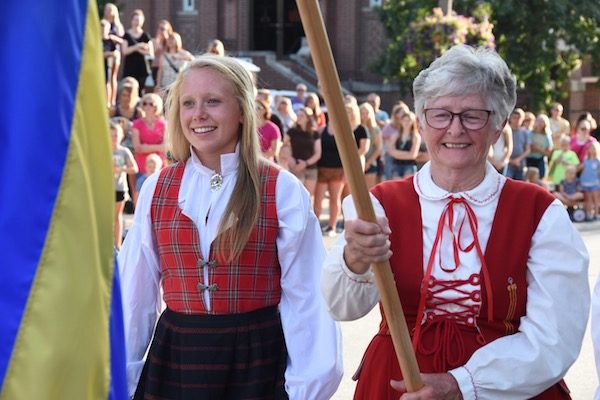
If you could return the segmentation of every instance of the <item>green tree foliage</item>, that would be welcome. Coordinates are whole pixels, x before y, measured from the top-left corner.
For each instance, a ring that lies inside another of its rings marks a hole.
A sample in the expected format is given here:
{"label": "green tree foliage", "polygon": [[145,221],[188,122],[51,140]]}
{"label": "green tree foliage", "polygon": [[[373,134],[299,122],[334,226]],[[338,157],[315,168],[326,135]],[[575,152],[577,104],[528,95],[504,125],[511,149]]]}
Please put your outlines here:
{"label": "green tree foliage", "polygon": [[[454,10],[457,14],[473,17],[475,21],[484,21],[486,17],[493,26],[497,52],[506,60],[517,79],[521,91],[520,104],[532,110],[543,112],[552,101],[564,99],[567,95],[569,73],[587,57],[591,57],[596,74],[600,73],[600,8],[596,1],[562,0],[489,0],[485,2],[478,0],[454,0]],[[380,10],[380,16],[386,30],[389,43],[387,48],[373,66],[374,70],[384,75],[388,81],[397,81],[408,93],[417,71],[427,66],[429,61],[416,55],[410,44],[410,36],[415,33],[410,24],[419,23],[432,15],[432,11],[438,4],[438,0],[386,0]],[[415,60],[415,68],[408,68],[411,58]]]}

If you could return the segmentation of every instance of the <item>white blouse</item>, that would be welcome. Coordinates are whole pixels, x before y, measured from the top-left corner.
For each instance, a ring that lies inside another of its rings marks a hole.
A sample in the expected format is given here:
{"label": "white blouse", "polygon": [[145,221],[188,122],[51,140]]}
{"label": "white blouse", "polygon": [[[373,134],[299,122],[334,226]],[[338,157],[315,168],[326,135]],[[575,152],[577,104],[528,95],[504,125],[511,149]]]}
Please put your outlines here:
{"label": "white blouse", "polygon": [[[343,372],[341,356],[341,335],[338,324],[331,319],[319,291],[320,270],[325,253],[318,221],[312,211],[309,196],[302,184],[288,172],[281,170],[278,175],[276,187],[276,201],[279,226],[277,241],[278,256],[281,267],[281,294],[280,312],[288,355],[288,363],[285,375],[285,387],[290,399],[329,399],[337,389]],[[133,224],[118,255],[123,297],[129,394],[134,393],[144,362],[144,356],[149,345],[157,319],[164,306],[161,299],[160,267],[150,215],[150,207],[158,177],[156,172],[146,180],[140,192]],[[204,166],[194,154],[187,161],[179,193],[179,204],[184,214],[193,220],[198,229],[202,254],[207,254],[236,181],[239,149],[234,153],[221,156],[222,188],[211,193],[209,181],[214,172]]]}
{"label": "white blouse", "polygon": [[[569,219],[562,204],[556,199],[546,210],[532,238],[527,271],[528,282],[526,315],[521,318],[519,330],[516,334],[500,338],[478,349],[464,366],[449,371],[455,378],[465,399],[522,399],[532,397],[560,380],[578,356],[586,326],[590,300],[587,271],[589,259],[584,243]],[[475,188],[466,192],[450,193],[437,186],[431,179],[429,162],[415,176],[414,185],[419,197],[423,227],[423,264],[425,270],[437,231],[438,221],[450,197],[463,197],[477,216],[478,226],[477,236],[484,255],[500,193],[506,181],[505,177],[497,173],[491,164],[487,163],[485,179]],[[354,320],[366,314],[380,301],[372,270],[358,276],[348,269],[343,258],[345,240],[342,235],[331,249],[324,264],[322,290],[334,318],[340,320]],[[436,252],[432,275],[438,279],[451,280],[463,279],[481,270],[481,262],[475,251],[460,253],[460,265],[455,271],[445,272],[439,265],[453,265],[452,253]],[[349,196],[344,202],[344,214],[347,219],[357,218],[352,200]],[[386,216],[383,208],[375,197],[371,196],[376,215]],[[464,206],[454,206],[456,224],[462,220]],[[464,242],[469,243],[470,230],[463,229]],[[480,290],[479,286],[468,285],[469,290]],[[449,235],[449,228],[445,226],[444,234]],[[455,225],[453,229],[457,234],[459,228]],[[438,262],[441,253],[442,262]]]}

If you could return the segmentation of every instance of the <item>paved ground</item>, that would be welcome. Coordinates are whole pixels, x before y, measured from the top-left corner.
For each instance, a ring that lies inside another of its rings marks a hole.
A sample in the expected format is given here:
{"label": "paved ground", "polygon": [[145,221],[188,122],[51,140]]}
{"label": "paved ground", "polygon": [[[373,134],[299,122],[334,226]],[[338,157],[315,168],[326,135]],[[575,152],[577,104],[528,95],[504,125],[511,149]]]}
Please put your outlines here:
{"label": "paved ground", "polygon": [[[363,352],[377,329],[380,317],[378,310],[374,309],[371,313],[357,321],[341,323],[343,342],[344,375],[341,385],[331,400],[346,400],[352,398],[355,386],[351,378],[360,362]],[[595,367],[589,324],[580,356],[568,373],[565,380],[571,389],[573,400],[591,400],[598,382]],[[591,289],[595,283],[600,273],[600,221],[575,224],[582,236],[590,254],[589,284]],[[328,249],[332,245],[336,238],[324,237],[325,244]],[[132,215],[125,215],[126,227],[130,227],[132,220]],[[323,214],[327,215],[327,207],[324,203]],[[323,218],[321,224],[325,224]]]}

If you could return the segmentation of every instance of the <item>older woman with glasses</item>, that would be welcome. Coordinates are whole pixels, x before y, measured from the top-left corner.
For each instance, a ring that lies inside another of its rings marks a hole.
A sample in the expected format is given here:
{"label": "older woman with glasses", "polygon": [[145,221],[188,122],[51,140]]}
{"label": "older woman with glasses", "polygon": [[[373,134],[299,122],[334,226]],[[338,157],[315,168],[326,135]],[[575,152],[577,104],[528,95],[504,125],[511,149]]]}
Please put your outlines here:
{"label": "older woman with glasses", "polygon": [[592,126],[590,121],[587,119],[581,119],[577,122],[575,135],[571,136],[570,149],[576,152],[581,163],[585,160],[587,152],[589,148],[596,139],[590,134]]}
{"label": "older woman with glasses", "polygon": [[450,49],[418,75],[413,87],[419,130],[429,150],[430,160],[414,177],[379,184],[371,190],[373,204],[378,215],[378,224],[358,219],[350,198],[344,202],[345,234],[331,249],[324,267],[322,288],[332,314],[339,320],[357,319],[369,312],[379,299],[370,264],[389,259],[425,387],[414,393],[407,394],[384,315],[378,332],[367,349],[359,370],[355,399],[570,399],[562,379],[580,351],[590,303],[587,278],[588,255],[580,236],[573,227],[563,206],[548,192],[535,186],[504,178],[487,160],[488,150],[501,134],[516,101],[515,80],[504,61],[494,51],[459,45]]}
{"label": "older woman with glasses", "polygon": [[143,117],[134,121],[132,125],[132,142],[134,149],[135,158],[139,168],[136,183],[136,187],[133,193],[134,204],[137,204],[137,195],[139,192],[145,170],[146,159],[149,155],[154,153],[159,155],[164,162],[165,158],[166,147],[165,136],[166,123],[162,116],[163,106],[162,98],[158,95],[153,93],[143,95],[141,102],[144,113]]}

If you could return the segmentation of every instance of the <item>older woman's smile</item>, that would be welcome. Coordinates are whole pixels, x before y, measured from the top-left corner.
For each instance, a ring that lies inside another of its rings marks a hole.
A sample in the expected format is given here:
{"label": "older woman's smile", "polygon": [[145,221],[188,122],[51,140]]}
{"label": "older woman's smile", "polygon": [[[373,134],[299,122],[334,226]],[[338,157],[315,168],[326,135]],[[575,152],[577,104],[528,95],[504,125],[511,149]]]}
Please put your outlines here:
{"label": "older woman's smile", "polygon": [[471,144],[463,143],[445,143],[444,146],[453,149],[462,149],[467,147]]}

